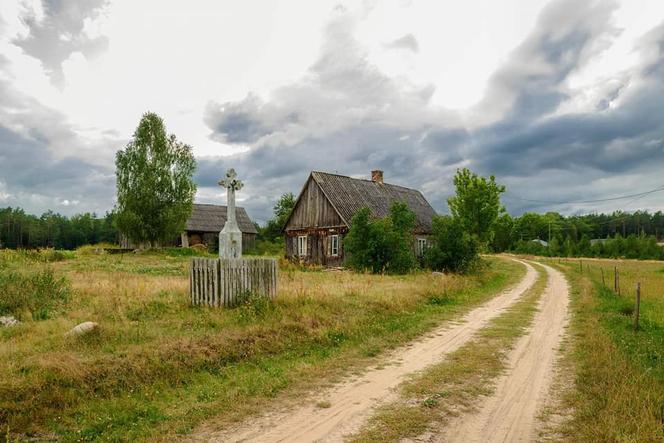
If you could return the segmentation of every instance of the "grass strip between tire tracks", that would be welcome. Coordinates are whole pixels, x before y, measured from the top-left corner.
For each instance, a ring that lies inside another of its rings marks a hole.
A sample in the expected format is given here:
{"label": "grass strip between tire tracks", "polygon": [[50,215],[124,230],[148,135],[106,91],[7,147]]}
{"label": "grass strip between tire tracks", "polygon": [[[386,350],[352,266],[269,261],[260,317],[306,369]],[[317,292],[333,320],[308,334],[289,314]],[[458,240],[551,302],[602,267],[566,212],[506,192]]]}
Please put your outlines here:
{"label": "grass strip between tire tracks", "polygon": [[482,397],[493,393],[495,379],[506,370],[507,356],[519,337],[526,333],[533,320],[541,296],[547,284],[546,273],[539,265],[535,265],[538,272],[537,282],[516,303],[478,332],[477,337],[451,354],[442,362],[414,376],[401,387],[400,397],[397,401],[379,408],[377,413],[362,430],[350,439],[356,442],[397,441],[404,438],[420,436],[430,430],[439,428],[447,422],[451,417],[474,410]]}

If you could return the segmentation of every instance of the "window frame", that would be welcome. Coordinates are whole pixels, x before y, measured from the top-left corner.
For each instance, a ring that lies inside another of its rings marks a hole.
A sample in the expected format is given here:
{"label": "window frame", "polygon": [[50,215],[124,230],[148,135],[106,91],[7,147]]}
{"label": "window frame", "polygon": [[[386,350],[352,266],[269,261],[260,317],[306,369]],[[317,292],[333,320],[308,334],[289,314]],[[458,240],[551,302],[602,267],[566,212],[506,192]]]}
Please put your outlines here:
{"label": "window frame", "polygon": [[297,238],[297,247],[298,257],[306,257],[308,252],[308,236],[306,235],[298,235]]}
{"label": "window frame", "polygon": [[[332,234],[330,237],[330,256],[334,257],[338,257],[339,255],[340,243],[340,238],[339,234]],[[336,246],[335,243],[335,239],[336,241]]]}
{"label": "window frame", "polygon": [[421,258],[422,257],[423,257],[428,247],[428,239],[424,237],[417,237],[417,256]]}

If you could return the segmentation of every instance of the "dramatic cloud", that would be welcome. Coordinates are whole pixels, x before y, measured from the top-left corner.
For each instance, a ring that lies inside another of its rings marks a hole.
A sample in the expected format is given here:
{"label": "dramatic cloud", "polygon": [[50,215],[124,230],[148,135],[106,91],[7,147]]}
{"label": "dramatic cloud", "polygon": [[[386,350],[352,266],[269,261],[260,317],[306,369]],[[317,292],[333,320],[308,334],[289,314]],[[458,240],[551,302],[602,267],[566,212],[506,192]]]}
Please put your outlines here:
{"label": "dramatic cloud", "polygon": [[639,208],[664,209],[660,193],[637,200],[590,204],[572,202],[634,193],[662,186],[661,171],[664,166],[664,126],[660,118],[664,100],[664,5],[656,0],[645,0],[638,5],[624,0],[525,0],[405,3],[400,1],[327,4],[308,2],[264,3],[265,13],[256,19],[254,2],[232,4],[205,0],[193,5],[147,0],[138,3],[125,0],[60,1],[14,0],[0,3],[0,205],[18,205],[37,212],[52,209],[67,213],[110,210],[114,195],[113,153],[127,142],[143,111],[156,110],[180,139],[195,146],[199,202],[224,203],[224,194],[216,184],[226,168],[235,167],[246,184],[238,198],[258,222],[270,217],[275,200],[284,192],[298,192],[311,169],[368,178],[370,169],[384,169],[386,181],[421,189],[437,210],[445,212],[455,169],[466,166],[484,175],[493,174],[509,189],[504,201],[511,212],[558,210],[567,213]]}
{"label": "dramatic cloud", "polygon": [[[22,94],[12,90],[6,82],[0,80],[0,175],[0,205],[5,206],[18,206],[30,211],[38,212],[47,208],[66,213],[92,211],[103,213],[113,206],[115,177],[109,155],[117,141],[97,140],[92,146],[73,131],[62,114],[41,104]],[[76,157],[67,152],[77,152]]]}
{"label": "dramatic cloud", "polygon": [[[210,105],[206,119],[215,137],[222,137],[226,142],[247,144],[250,150],[232,157],[202,159],[201,186],[211,186],[223,168],[234,164],[254,185],[247,190],[251,201],[258,194],[273,202],[279,192],[299,189],[309,170],[318,169],[365,177],[373,167],[386,170],[386,180],[422,189],[437,209],[444,212],[446,196],[451,193],[451,176],[458,167],[466,166],[485,174],[496,174],[516,196],[549,195],[558,200],[587,200],[586,196],[631,191],[609,177],[620,175],[623,179],[644,174],[652,178],[652,172],[664,166],[664,127],[657,111],[664,103],[664,76],[662,72],[661,29],[655,30],[641,42],[644,58],[636,70],[625,74],[589,112],[561,113],[558,109],[576,93],[566,85],[570,74],[581,68],[586,60],[602,52],[618,33],[610,21],[616,5],[611,2],[556,1],[544,9],[533,32],[492,76],[484,99],[466,114],[445,111],[429,102],[434,86],[418,87],[386,76],[370,63],[366,54],[353,36],[354,20],[341,10],[328,26],[320,57],[300,81],[275,90],[266,102],[252,95],[241,101]],[[535,207],[533,202],[507,200],[509,208],[518,212]],[[662,185],[651,179],[644,179],[639,188]],[[391,46],[405,46],[409,36],[395,40]],[[573,204],[556,208],[577,211]],[[265,218],[269,206],[259,213]]]}
{"label": "dramatic cloud", "polygon": [[95,55],[107,47],[109,41],[103,36],[91,36],[91,30],[85,27],[90,25],[92,19],[96,18],[106,6],[107,0],[42,0],[40,9],[28,8],[21,18],[30,30],[28,34],[16,39],[14,43],[23,49],[27,54],[40,60],[54,84],[61,88],[64,87],[64,76],[62,68],[62,63],[69,58],[72,53],[79,52],[86,56]]}

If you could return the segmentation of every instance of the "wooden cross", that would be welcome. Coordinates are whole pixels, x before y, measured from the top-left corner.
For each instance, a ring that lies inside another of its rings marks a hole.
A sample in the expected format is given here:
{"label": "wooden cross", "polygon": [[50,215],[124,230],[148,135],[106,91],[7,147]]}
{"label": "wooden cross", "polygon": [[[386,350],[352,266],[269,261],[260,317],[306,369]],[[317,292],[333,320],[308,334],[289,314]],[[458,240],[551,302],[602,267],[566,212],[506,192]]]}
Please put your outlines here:
{"label": "wooden cross", "polygon": [[243,186],[243,182],[237,179],[237,175],[233,167],[226,172],[226,178],[221,180],[218,184],[223,187],[234,191],[242,189]]}

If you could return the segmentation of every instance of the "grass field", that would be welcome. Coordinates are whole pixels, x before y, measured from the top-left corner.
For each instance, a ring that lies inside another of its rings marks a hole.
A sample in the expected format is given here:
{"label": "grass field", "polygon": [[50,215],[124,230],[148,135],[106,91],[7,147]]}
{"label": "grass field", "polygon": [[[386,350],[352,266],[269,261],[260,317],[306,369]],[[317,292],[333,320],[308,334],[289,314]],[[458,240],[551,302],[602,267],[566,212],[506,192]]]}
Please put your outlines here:
{"label": "grass field", "polygon": [[[0,309],[9,310],[22,320],[18,326],[0,329],[0,425],[11,436],[33,436],[66,440],[132,440],[164,437],[190,432],[198,424],[214,416],[222,424],[263,409],[271,398],[291,395],[374,361],[376,356],[475,306],[523,275],[523,267],[504,260],[488,259],[486,268],[472,276],[445,276],[417,273],[401,277],[323,271],[283,266],[279,278],[279,295],[274,302],[254,298],[235,309],[191,308],[188,303],[187,259],[176,252],[126,255],[95,255],[90,250],[70,253],[23,254],[0,250],[0,289],[21,299],[13,305],[0,299]],[[63,334],[78,323],[91,320],[101,325],[97,332],[80,338],[66,338]]]}
{"label": "grass field", "polygon": [[[572,300],[571,347],[566,359],[566,366],[574,372],[573,384],[564,389],[563,407],[571,411],[571,416],[559,430],[561,437],[570,441],[594,441],[636,442],[664,441],[664,263],[626,260],[582,260],[583,272],[579,260],[555,260],[548,261],[564,269],[572,285]],[[636,282],[641,282],[641,310],[640,331],[633,331]],[[613,268],[619,269],[621,296],[613,291]],[[605,284],[601,284],[603,271]]]}

